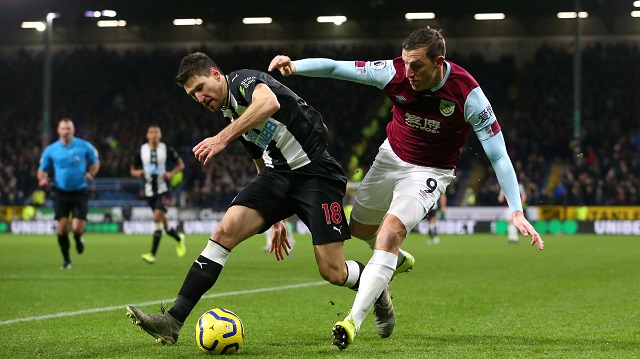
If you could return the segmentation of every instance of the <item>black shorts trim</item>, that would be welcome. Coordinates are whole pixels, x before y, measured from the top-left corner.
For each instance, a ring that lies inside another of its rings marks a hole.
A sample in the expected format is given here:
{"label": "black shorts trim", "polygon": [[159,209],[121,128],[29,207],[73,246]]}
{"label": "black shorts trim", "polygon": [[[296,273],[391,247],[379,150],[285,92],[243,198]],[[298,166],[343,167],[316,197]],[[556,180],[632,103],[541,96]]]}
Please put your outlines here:
{"label": "black shorts trim", "polygon": [[88,212],[88,201],[89,197],[87,189],[85,188],[78,191],[71,191],[71,192],[58,189],[54,189],[54,207],[55,219],[57,220],[68,217],[72,213],[74,219],[86,220]]}
{"label": "black shorts trim", "polygon": [[167,207],[169,207],[171,202],[171,196],[169,192],[165,192],[150,197],[146,197],[149,207],[153,210],[159,210],[167,212]]}

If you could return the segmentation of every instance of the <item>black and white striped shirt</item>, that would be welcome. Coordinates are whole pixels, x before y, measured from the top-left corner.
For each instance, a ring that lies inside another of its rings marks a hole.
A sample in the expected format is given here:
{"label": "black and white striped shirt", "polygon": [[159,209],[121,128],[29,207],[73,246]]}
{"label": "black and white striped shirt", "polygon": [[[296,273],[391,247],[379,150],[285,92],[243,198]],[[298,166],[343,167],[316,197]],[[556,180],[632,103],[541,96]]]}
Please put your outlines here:
{"label": "black and white striped shirt", "polygon": [[231,122],[238,118],[251,103],[253,92],[257,83],[262,83],[268,86],[276,96],[280,104],[280,109],[275,113],[263,124],[249,131],[239,138],[254,158],[262,157],[266,166],[278,169],[298,169],[308,164],[325,153],[328,143],[328,131],[319,113],[295,93],[268,74],[260,71],[247,69],[231,72],[226,76],[229,90],[227,106],[222,108],[223,115]]}
{"label": "black and white striped shirt", "polygon": [[179,156],[176,150],[162,142],[160,142],[156,148],[152,148],[148,143],[142,145],[134,161],[134,167],[144,169],[145,175],[145,197],[152,197],[169,191],[170,185],[161,175],[167,171],[167,162],[177,163]]}

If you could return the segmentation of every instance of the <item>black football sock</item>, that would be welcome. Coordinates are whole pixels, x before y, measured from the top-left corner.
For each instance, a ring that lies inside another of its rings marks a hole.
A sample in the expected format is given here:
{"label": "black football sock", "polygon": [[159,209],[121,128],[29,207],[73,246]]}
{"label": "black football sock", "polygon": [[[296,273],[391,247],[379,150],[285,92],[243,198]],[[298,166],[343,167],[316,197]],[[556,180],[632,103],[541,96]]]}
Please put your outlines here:
{"label": "black football sock", "polygon": [[80,233],[75,233],[74,231],[74,240],[76,244],[76,249],[78,253],[78,254],[82,254],[84,251],[84,244],[82,241],[82,234]]}
{"label": "black football sock", "polygon": [[179,321],[184,322],[204,293],[214,286],[222,270],[230,251],[216,242],[209,240],[207,247],[193,264],[186,277],[175,301],[171,309],[168,311],[170,315]]}
{"label": "black football sock", "polygon": [[437,236],[437,225],[435,224],[429,224],[429,233],[432,240],[435,236]]}
{"label": "black football sock", "polygon": [[175,228],[171,228],[167,230],[166,229],[166,233],[170,235],[172,237],[177,241],[181,241],[180,240],[179,234]]}
{"label": "black football sock", "polygon": [[151,253],[155,256],[157,252],[160,242],[162,235],[162,231],[160,230],[155,230],[153,234],[153,239]]}
{"label": "black football sock", "polygon": [[360,282],[360,278],[365,267],[362,263],[352,260],[344,261],[347,268],[347,278],[345,282],[342,286],[346,286],[353,290],[357,291],[359,287]]}
{"label": "black football sock", "polygon": [[70,248],[69,236],[65,233],[66,234],[58,234],[58,241],[65,263],[70,262],[69,248]]}

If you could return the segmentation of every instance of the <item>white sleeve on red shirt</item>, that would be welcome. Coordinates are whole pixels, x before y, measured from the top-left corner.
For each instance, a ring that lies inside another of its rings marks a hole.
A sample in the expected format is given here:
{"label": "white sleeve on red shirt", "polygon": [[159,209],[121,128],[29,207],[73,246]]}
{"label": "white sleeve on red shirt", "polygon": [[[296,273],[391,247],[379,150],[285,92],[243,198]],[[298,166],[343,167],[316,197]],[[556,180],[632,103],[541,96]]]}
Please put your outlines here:
{"label": "white sleeve on red shirt", "polygon": [[478,86],[470,92],[465,103],[465,119],[469,122],[480,141],[486,154],[491,162],[497,178],[511,211],[522,210],[522,205],[517,177],[513,166],[507,152],[502,131],[495,133],[492,125],[497,119],[488,100],[480,88]]}
{"label": "white sleeve on red shirt", "polygon": [[296,68],[295,74],[311,77],[316,77],[331,78],[350,81],[375,86],[381,90],[392,80],[396,73],[392,60],[365,61],[340,61],[324,58],[310,58],[300,60],[292,61]]}

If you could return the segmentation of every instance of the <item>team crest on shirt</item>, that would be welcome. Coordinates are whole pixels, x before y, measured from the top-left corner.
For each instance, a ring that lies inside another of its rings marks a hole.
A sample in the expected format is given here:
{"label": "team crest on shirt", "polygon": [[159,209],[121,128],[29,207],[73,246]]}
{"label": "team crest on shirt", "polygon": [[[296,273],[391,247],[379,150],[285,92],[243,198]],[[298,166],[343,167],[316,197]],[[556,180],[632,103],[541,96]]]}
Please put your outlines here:
{"label": "team crest on shirt", "polygon": [[455,103],[445,100],[441,100],[440,105],[440,112],[445,116],[450,116],[454,111],[455,107]]}

